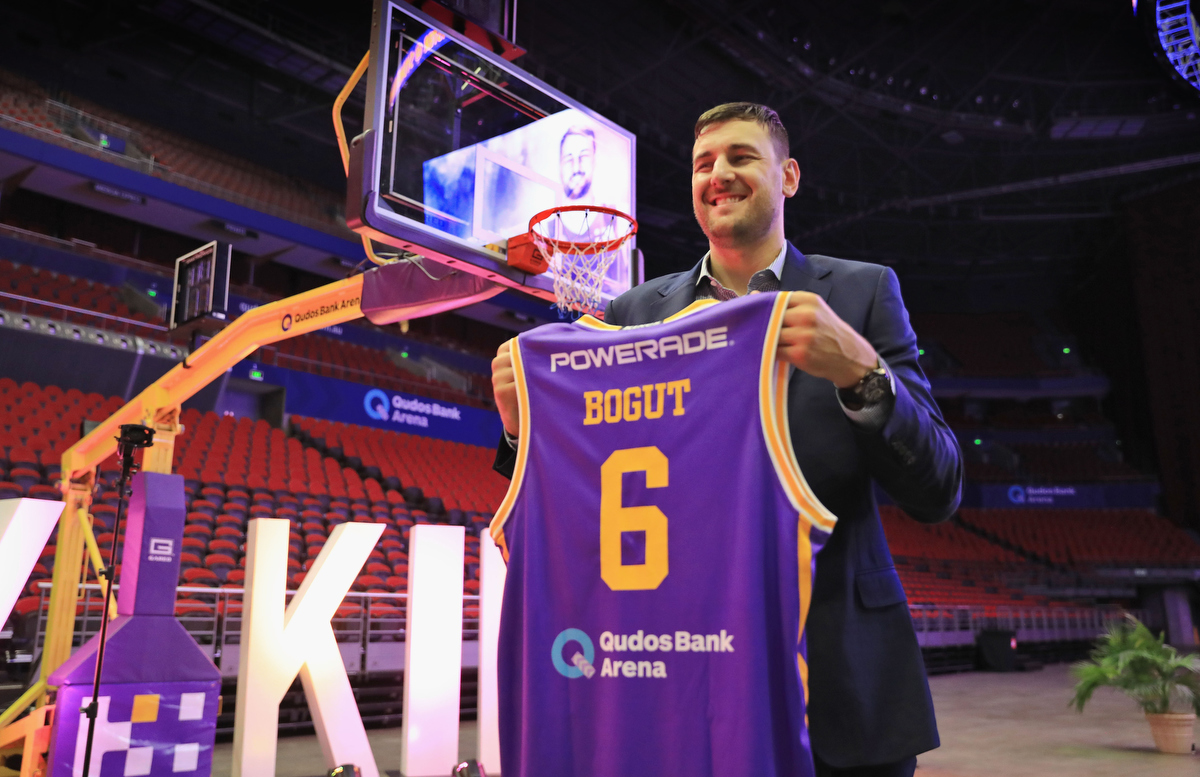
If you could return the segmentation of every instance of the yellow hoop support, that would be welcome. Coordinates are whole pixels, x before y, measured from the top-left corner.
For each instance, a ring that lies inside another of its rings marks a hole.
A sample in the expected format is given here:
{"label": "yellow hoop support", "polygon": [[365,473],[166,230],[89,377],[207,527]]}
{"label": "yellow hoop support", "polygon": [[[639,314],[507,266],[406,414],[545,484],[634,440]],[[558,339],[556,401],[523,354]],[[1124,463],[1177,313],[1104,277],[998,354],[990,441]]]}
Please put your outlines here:
{"label": "yellow hoop support", "polygon": [[24,693],[6,710],[0,716],[0,731],[2,731],[39,697],[46,691],[46,683],[40,679]]}
{"label": "yellow hoop support", "polygon": [[[96,467],[116,451],[116,438],[121,424],[140,423],[164,430],[169,436],[161,450],[148,449],[146,464],[149,471],[170,472],[180,405],[259,347],[361,317],[363,277],[359,275],[247,311],[106,420],[62,455],[62,486],[67,511],[75,514],[90,507]],[[80,520],[60,521],[40,679],[44,682],[70,656],[78,594],[78,577],[83,561],[86,533]]]}
{"label": "yellow hoop support", "polygon": [[[370,54],[368,50],[337,96],[333,108],[333,120],[335,132],[345,172],[349,175],[349,149],[342,117],[343,106],[361,79],[368,69]],[[361,239],[367,256],[373,263],[380,265],[387,264],[393,261],[379,256],[375,253],[369,237],[362,235]]]}

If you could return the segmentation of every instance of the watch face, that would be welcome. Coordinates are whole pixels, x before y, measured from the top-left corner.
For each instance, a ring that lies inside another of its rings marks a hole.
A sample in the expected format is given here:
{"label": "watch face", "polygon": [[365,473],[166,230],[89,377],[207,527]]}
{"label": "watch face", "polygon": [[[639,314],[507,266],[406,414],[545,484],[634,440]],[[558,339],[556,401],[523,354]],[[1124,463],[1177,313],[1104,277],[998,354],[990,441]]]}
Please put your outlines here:
{"label": "watch face", "polygon": [[860,395],[864,404],[869,405],[878,403],[884,400],[890,392],[891,385],[886,373],[872,372],[866,377],[861,385]]}

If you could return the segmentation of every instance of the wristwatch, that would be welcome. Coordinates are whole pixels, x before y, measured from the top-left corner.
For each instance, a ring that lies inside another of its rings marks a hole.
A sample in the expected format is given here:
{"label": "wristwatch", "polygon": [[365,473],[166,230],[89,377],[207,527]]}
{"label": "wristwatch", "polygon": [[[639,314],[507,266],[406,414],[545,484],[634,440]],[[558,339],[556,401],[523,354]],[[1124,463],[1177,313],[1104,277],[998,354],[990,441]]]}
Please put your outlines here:
{"label": "wristwatch", "polygon": [[853,411],[859,411],[865,407],[872,406],[882,403],[892,395],[893,387],[886,368],[879,366],[867,373],[857,384],[837,390],[838,398],[846,409]]}

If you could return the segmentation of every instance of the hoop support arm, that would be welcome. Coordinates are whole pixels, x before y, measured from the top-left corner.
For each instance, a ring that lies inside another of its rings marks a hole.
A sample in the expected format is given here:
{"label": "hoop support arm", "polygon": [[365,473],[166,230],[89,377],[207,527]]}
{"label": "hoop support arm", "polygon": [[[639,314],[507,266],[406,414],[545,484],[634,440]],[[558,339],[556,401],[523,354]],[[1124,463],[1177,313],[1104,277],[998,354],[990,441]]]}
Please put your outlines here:
{"label": "hoop support arm", "polygon": [[[116,437],[121,424],[144,423],[167,433],[160,450],[148,449],[144,466],[151,471],[169,472],[180,405],[238,362],[261,346],[360,318],[363,277],[359,275],[247,311],[93,430],[63,454],[61,487],[69,515],[90,507],[95,468],[116,450]],[[78,520],[60,521],[54,572],[40,676],[43,683],[70,655],[78,593],[78,581],[85,545],[84,527]]]}
{"label": "hoop support arm", "polygon": [[63,454],[61,471],[65,487],[71,479],[86,478],[93,469],[116,450],[116,436],[121,424],[140,423],[153,424],[161,410],[180,405],[227,370],[262,346],[361,317],[362,276],[359,275],[250,310],[236,318],[223,330],[156,381]]}

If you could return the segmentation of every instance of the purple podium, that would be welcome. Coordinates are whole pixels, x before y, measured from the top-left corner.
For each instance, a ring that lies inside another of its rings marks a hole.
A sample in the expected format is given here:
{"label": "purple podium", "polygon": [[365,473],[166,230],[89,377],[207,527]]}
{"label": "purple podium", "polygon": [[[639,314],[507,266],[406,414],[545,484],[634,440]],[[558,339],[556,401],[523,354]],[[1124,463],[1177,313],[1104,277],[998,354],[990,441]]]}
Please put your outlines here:
{"label": "purple podium", "polygon": [[[118,617],[110,623],[101,680],[99,707],[90,771],[92,777],[133,777],[139,775],[210,775],[220,688],[220,673],[174,615],[175,591],[180,570],[180,551],[186,510],[182,476],[140,472],[132,480],[118,601]],[[94,637],[49,677],[49,684],[58,688],[49,755],[49,777],[77,777],[82,774],[88,718],[80,711],[91,699],[98,637]]]}

